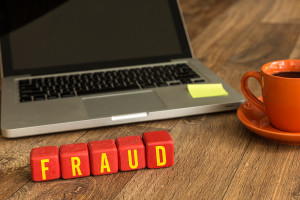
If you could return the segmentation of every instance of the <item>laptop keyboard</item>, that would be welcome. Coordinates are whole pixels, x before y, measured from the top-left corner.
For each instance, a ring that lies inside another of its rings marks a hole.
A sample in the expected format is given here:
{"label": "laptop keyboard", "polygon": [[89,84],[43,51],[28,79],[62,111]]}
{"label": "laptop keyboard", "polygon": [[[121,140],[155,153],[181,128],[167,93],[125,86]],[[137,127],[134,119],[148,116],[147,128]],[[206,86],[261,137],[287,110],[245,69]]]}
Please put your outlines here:
{"label": "laptop keyboard", "polygon": [[107,92],[111,92],[142,89],[173,86],[191,83],[201,83],[206,81],[198,75],[186,64],[177,64],[175,65],[170,65],[150,67],[125,69],[101,72],[76,74],[63,76],[57,76],[41,78],[36,78],[21,80],[18,81],[19,88],[20,102],[25,102],[56,99],[63,98],[95,94],[99,94]]}

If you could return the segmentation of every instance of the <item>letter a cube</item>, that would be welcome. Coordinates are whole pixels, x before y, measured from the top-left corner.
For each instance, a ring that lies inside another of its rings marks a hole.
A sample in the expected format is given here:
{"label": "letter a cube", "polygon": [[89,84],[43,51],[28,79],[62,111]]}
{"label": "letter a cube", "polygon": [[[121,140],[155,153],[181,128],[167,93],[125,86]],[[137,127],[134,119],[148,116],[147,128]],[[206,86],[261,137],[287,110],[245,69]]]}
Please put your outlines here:
{"label": "letter a cube", "polygon": [[90,156],[91,173],[94,175],[99,175],[110,174],[118,172],[118,153],[114,140],[110,139],[112,140],[93,141],[88,143],[89,154]]}
{"label": "letter a cube", "polygon": [[147,167],[150,168],[158,168],[169,167],[173,165],[174,163],[174,143],[172,138],[168,131],[156,131],[154,132],[145,132],[142,137],[145,145],[146,147],[146,153]]}
{"label": "letter a cube", "polygon": [[32,178],[35,181],[43,181],[56,179],[60,178],[61,175],[60,168],[59,156],[58,147],[54,146],[48,146],[46,147],[41,147],[35,148],[31,150],[30,159]]}
{"label": "letter a cube", "polygon": [[88,153],[87,143],[77,143],[79,144],[74,144],[62,145],[60,148],[60,158],[61,168],[62,178],[65,179],[75,178],[80,177],[89,176],[90,174],[89,151]]}
{"label": "letter a cube", "polygon": [[129,136],[127,137],[122,137],[116,138],[116,143],[118,150],[119,166],[119,170],[123,171],[127,171],[145,168],[146,164],[145,155],[145,147],[142,140],[140,136]]}

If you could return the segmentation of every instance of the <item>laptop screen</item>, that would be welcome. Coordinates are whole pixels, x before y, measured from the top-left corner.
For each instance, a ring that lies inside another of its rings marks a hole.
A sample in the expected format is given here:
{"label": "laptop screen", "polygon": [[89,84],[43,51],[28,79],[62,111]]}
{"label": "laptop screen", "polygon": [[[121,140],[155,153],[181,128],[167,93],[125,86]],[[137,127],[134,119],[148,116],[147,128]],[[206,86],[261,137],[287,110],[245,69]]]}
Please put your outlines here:
{"label": "laptop screen", "polygon": [[177,58],[191,57],[187,41],[176,2],[167,0],[153,0],[149,1],[131,0],[125,1],[103,0],[89,0],[85,1],[79,0],[50,0],[32,1],[8,0],[3,2],[1,13],[4,17],[1,23],[1,35],[2,57],[5,76],[23,74],[43,74],[107,68],[112,67],[167,61]]}

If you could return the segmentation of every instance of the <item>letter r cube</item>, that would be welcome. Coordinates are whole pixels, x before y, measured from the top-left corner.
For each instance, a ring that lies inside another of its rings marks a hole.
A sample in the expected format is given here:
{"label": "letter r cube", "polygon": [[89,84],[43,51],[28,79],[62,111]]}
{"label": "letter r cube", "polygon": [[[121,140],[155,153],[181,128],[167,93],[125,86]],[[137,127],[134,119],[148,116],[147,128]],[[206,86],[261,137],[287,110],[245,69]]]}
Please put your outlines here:
{"label": "letter r cube", "polygon": [[45,147],[41,147],[35,148],[31,150],[30,160],[31,168],[32,179],[35,181],[43,181],[56,179],[60,178],[61,175],[60,168],[59,156],[58,147],[54,146],[49,146]]}
{"label": "letter r cube", "polygon": [[119,165],[119,169],[122,171],[126,171],[140,169],[145,168],[146,164],[145,157],[145,147],[142,140],[140,136],[130,136],[126,137],[122,137],[116,138],[116,143],[118,150]]}
{"label": "letter r cube", "polygon": [[93,141],[88,143],[89,154],[90,156],[91,173],[94,175],[99,175],[110,174],[118,172],[118,153],[114,140],[110,139],[112,140]]}
{"label": "letter r cube", "polygon": [[88,153],[87,143],[77,143],[79,144],[74,144],[62,145],[60,148],[60,158],[61,168],[62,178],[65,179],[75,178],[80,177],[89,176],[90,174],[89,151]]}
{"label": "letter r cube", "polygon": [[168,131],[156,131],[154,132],[145,132],[142,137],[145,145],[146,147],[146,153],[147,167],[150,168],[158,168],[169,167],[173,165],[174,163],[174,143],[172,138]]}

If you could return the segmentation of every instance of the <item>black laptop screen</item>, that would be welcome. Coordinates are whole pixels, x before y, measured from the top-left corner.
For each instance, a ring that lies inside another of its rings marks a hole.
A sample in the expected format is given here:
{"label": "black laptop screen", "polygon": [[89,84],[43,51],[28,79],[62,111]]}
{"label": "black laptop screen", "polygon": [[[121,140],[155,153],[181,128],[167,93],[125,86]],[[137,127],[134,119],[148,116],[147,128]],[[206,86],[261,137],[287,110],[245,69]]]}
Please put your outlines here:
{"label": "black laptop screen", "polygon": [[44,0],[37,1],[33,0],[24,1],[12,0],[3,1],[1,16],[5,16],[1,22],[1,35],[2,57],[5,76],[21,74],[41,74],[96,69],[119,66],[166,61],[172,58],[190,57],[190,53],[177,6],[175,1],[161,0],[149,0],[145,1],[137,0],[120,1],[108,0],[89,0],[85,1],[79,0],[62,1]]}

